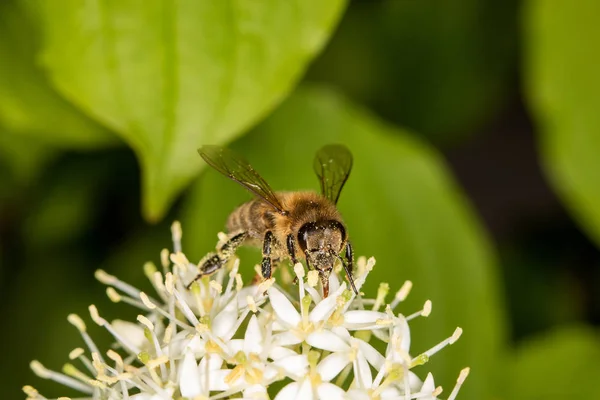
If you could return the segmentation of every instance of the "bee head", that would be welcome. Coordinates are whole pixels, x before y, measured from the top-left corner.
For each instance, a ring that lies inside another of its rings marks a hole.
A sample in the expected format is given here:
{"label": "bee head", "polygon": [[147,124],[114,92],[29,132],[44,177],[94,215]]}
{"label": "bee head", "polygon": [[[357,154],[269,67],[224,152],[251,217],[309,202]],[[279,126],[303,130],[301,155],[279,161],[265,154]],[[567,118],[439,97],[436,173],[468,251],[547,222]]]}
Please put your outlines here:
{"label": "bee head", "polygon": [[341,222],[333,220],[326,220],[328,221],[310,222],[305,224],[299,229],[298,236],[298,243],[301,250],[305,255],[308,264],[312,266],[320,272],[329,274],[333,267],[335,259],[338,258],[346,239],[346,234],[345,229]]}

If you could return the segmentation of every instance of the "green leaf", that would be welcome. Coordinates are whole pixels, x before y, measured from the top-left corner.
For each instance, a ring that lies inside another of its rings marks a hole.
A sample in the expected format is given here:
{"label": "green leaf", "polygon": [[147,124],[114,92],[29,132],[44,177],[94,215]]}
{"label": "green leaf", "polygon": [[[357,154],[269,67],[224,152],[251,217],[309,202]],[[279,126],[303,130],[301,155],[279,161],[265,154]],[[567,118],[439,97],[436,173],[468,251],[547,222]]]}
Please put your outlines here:
{"label": "green leaf", "polygon": [[226,143],[265,115],[287,94],[310,60],[323,45],[344,8],[345,0],[265,0],[203,1],[185,0],[175,3],[157,0],[141,2],[132,0],[112,1],[57,0],[38,4],[44,25],[45,39],[44,63],[56,87],[72,101],[121,134],[136,152],[143,171],[143,210],[149,220],[158,220],[182,188],[197,174],[201,167],[195,148],[204,143]]}
{"label": "green leaf", "polygon": [[600,77],[597,66],[600,60],[597,44],[600,40],[600,26],[596,17],[600,12],[600,3],[594,0],[584,0],[576,2],[545,0],[535,0],[527,3],[525,10],[525,55],[526,91],[532,111],[541,131],[540,139],[541,151],[547,173],[556,190],[579,222],[596,241],[600,244],[600,134]]}
{"label": "green leaf", "polygon": [[0,3],[0,67],[0,124],[6,131],[23,137],[22,141],[29,141],[57,147],[80,148],[93,148],[118,142],[116,136],[83,114],[54,91],[36,62],[39,36],[38,27],[35,22],[15,1],[5,0]]}
{"label": "green leaf", "polygon": [[413,128],[420,134],[443,143],[455,141],[462,135],[472,132],[499,112],[512,86],[514,63],[517,56],[518,0],[496,1],[467,0],[435,1],[353,1],[323,55],[316,60],[307,77],[335,83],[354,98],[393,122]]}
{"label": "green leaf", "polygon": [[[461,399],[490,398],[492,370],[497,363],[504,332],[503,317],[499,302],[495,261],[485,234],[447,172],[439,156],[431,149],[400,130],[384,124],[333,93],[317,88],[303,88],[290,97],[276,112],[250,134],[235,142],[232,146],[242,153],[276,190],[318,189],[318,182],[312,170],[313,156],[318,148],[327,143],[344,142],[356,157],[353,170],[339,202],[357,255],[376,256],[377,264],[368,281],[366,291],[374,295],[379,282],[387,281],[395,292],[407,278],[414,282],[415,290],[398,311],[407,315],[421,308],[426,298],[433,301],[433,314],[426,320],[417,320],[412,324],[413,352],[417,355],[453,333],[457,326],[464,328],[463,338],[450,348],[433,357],[430,363],[416,371],[424,378],[427,369],[433,369],[436,382],[451,390],[460,369],[466,366],[472,367],[472,374],[461,393]],[[242,188],[210,169],[199,180],[190,196],[182,220],[185,252],[195,261],[215,247],[217,231],[223,230],[227,215],[249,196]],[[245,279],[252,277],[252,266],[242,257]]]}
{"label": "green leaf", "polygon": [[516,355],[507,371],[509,374],[507,383],[511,391],[509,399],[518,400],[587,399],[596,398],[593,393],[597,392],[596,384],[600,381],[600,370],[597,363],[600,358],[600,335],[589,327],[581,326],[573,326],[558,329],[531,339],[519,346],[516,351]]}
{"label": "green leaf", "polygon": [[16,181],[27,184],[33,182],[37,176],[47,164],[51,160],[56,156],[57,148],[48,146],[33,140],[25,136],[9,133],[0,128],[0,167],[5,167],[8,171],[11,177]]}

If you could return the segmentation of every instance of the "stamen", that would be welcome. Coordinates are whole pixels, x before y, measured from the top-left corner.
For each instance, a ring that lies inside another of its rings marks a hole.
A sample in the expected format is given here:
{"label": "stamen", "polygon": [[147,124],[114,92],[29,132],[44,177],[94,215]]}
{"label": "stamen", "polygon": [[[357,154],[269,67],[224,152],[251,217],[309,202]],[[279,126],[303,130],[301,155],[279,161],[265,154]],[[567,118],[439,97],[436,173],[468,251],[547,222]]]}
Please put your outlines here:
{"label": "stamen", "polygon": [[92,319],[98,325],[103,327],[109,331],[118,342],[127,350],[133,354],[136,354],[140,352],[140,349],[136,346],[114,329],[112,325],[105,320],[104,318],[100,317],[97,308],[93,304],[88,307]]}
{"label": "stamen", "polygon": [[88,394],[92,394],[93,390],[90,386],[86,385],[75,379],[63,374],[53,371],[46,369],[39,361],[35,360],[30,363],[30,367],[36,375],[44,379],[52,380],[58,383],[72,388],[84,393]]}
{"label": "stamen", "polygon": [[470,367],[467,367],[462,370],[461,371],[457,380],[457,382],[450,395],[447,400],[455,400],[456,397],[462,385],[468,376],[470,371]]}
{"label": "stamen", "polygon": [[394,309],[399,303],[404,301],[408,296],[412,288],[413,284],[411,281],[407,280],[408,281],[405,281],[401,288],[396,292],[394,299],[391,304],[391,308]]}
{"label": "stamen", "polygon": [[119,303],[122,299],[121,295],[112,287],[107,287],[106,292],[107,295],[110,300],[115,303]]}
{"label": "stamen", "polygon": [[74,348],[69,354],[69,359],[74,360],[78,358],[83,354],[85,353],[84,349],[80,348]]}
{"label": "stamen", "polygon": [[313,288],[317,286],[319,279],[319,275],[317,271],[316,270],[312,270],[308,272],[307,277],[307,282],[309,286]]}
{"label": "stamen", "polygon": [[462,333],[462,329],[459,327],[457,327],[452,336],[451,336],[430,349],[423,353],[425,356],[430,357],[434,354],[438,352],[442,349],[448,345],[451,345],[457,341],[460,337]]}
{"label": "stamen", "polygon": [[181,252],[182,250],[181,240],[182,236],[182,232],[181,225],[179,221],[174,221],[172,225],[171,226],[172,238],[173,242],[174,252]]}
{"label": "stamen", "polygon": [[169,266],[170,266],[169,257],[170,253],[168,249],[166,249],[166,248],[162,250],[160,254],[161,264],[163,268],[164,271],[167,271]]}

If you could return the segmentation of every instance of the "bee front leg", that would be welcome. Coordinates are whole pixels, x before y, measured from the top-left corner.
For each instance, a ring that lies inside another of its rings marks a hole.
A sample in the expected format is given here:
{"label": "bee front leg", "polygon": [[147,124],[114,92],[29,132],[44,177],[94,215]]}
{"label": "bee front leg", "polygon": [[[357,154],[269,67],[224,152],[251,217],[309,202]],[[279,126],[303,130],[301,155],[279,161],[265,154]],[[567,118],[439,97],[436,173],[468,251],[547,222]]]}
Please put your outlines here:
{"label": "bee front leg", "polygon": [[287,243],[287,248],[290,259],[294,265],[299,262],[298,261],[295,254],[295,243],[293,234],[289,234],[286,241]]}
{"label": "bee front leg", "polygon": [[271,250],[275,240],[273,233],[271,231],[267,231],[264,238],[263,245],[263,258],[261,264],[261,272],[264,279],[268,279],[271,277],[272,267]]}
{"label": "bee front leg", "polygon": [[238,247],[243,243],[247,236],[247,232],[241,232],[229,238],[217,252],[205,260],[199,267],[199,273],[187,286],[188,290],[192,284],[203,276],[212,274],[219,269],[224,266],[235,253]]}
{"label": "bee front leg", "polygon": [[348,279],[351,286],[355,294],[358,294],[354,281],[353,276],[353,248],[349,240],[346,245],[346,249],[345,254],[347,262],[346,263],[342,262]]}

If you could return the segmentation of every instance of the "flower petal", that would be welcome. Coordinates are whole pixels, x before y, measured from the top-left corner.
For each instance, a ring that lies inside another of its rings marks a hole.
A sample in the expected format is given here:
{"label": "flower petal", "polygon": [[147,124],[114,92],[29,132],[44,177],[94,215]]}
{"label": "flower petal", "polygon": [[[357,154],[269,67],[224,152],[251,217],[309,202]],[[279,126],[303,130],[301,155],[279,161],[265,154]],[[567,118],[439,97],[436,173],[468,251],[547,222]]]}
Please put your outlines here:
{"label": "flower petal", "polygon": [[355,381],[358,387],[367,389],[372,387],[373,380],[371,370],[366,359],[363,354],[359,352],[353,364]]}
{"label": "flower petal", "polygon": [[318,386],[317,389],[318,399],[336,400],[343,400],[345,392],[339,387],[333,384],[325,382]]}
{"label": "flower petal", "polygon": [[298,336],[295,332],[289,331],[286,331],[273,335],[273,343],[274,343],[280,346],[286,346],[298,344],[302,342],[302,338]]}
{"label": "flower petal", "polygon": [[362,340],[358,339],[354,339],[353,343],[357,343],[359,349],[368,361],[376,370],[380,370],[384,366],[385,359],[375,348],[368,343]]}
{"label": "flower petal", "polygon": [[333,352],[346,352],[350,350],[350,346],[342,339],[338,336],[332,332],[327,330],[322,330],[315,332],[311,333],[306,339],[307,343],[312,346],[323,350],[327,350]]}
{"label": "flower petal", "polygon": [[347,365],[351,362],[348,353],[332,353],[323,359],[317,366],[317,371],[321,377],[325,381],[329,381],[339,374]]}
{"label": "flower petal", "polygon": [[298,391],[296,399],[301,400],[305,400],[314,399],[312,387],[310,380],[311,379],[305,378],[302,382],[300,387]]}
{"label": "flower petal", "polygon": [[288,357],[283,358],[273,362],[273,365],[283,370],[287,375],[294,379],[298,379],[303,376],[307,373],[309,364],[308,359],[306,355],[300,355],[296,354]]}
{"label": "flower petal", "polygon": [[337,305],[337,299],[342,292],[346,285],[342,285],[339,289],[332,293],[326,298],[319,302],[309,314],[309,321],[314,322],[325,321],[332,314],[335,309]]}
{"label": "flower petal", "polygon": [[118,334],[126,339],[128,343],[138,349],[142,349],[145,345],[147,347],[149,343],[145,336],[144,332],[144,328],[138,324],[122,320],[116,319],[111,322],[112,327]]}
{"label": "flower petal", "polygon": [[184,397],[192,398],[203,394],[203,390],[197,363],[192,351],[186,351],[182,362],[179,368],[179,382],[181,394]]}
{"label": "flower petal", "polygon": [[198,369],[201,374],[211,371],[220,369],[223,363],[223,359],[217,354],[213,353],[209,353],[201,359]]}
{"label": "flower petal", "polygon": [[344,327],[350,330],[363,329],[368,326],[375,325],[378,320],[388,319],[388,317],[385,313],[373,311],[363,310],[353,310],[347,311],[344,315]]}
{"label": "flower petal", "polygon": [[289,326],[294,327],[298,325],[301,320],[301,316],[294,306],[287,298],[284,294],[283,294],[276,288],[272,286],[268,290],[268,294],[270,298],[270,303],[275,313],[278,318]]}
{"label": "flower petal", "polygon": [[300,383],[296,382],[292,382],[281,389],[276,396],[274,400],[295,400],[297,397],[300,387]]}
{"label": "flower petal", "polygon": [[280,346],[273,346],[269,351],[268,357],[276,361],[277,360],[285,357],[292,356],[297,354],[296,352],[288,348]]}
{"label": "flower petal", "polygon": [[237,301],[238,300],[234,299],[228,303],[225,308],[220,311],[214,318],[211,325],[213,334],[225,340],[229,340],[235,332],[232,332],[236,324],[238,316]]}
{"label": "flower petal", "polygon": [[367,390],[354,388],[349,390],[346,394],[346,398],[349,400],[370,400],[370,396],[368,392],[366,391]]}
{"label": "flower petal", "polygon": [[257,354],[261,354],[263,349],[263,344],[262,346],[264,340],[262,330],[258,322],[256,315],[252,315],[248,323],[244,338],[244,352],[247,354],[253,353]]}
{"label": "flower petal", "polygon": [[266,388],[262,385],[258,384],[256,384],[244,389],[243,394],[243,398],[248,399],[255,399],[268,400],[269,398],[267,394]]}

